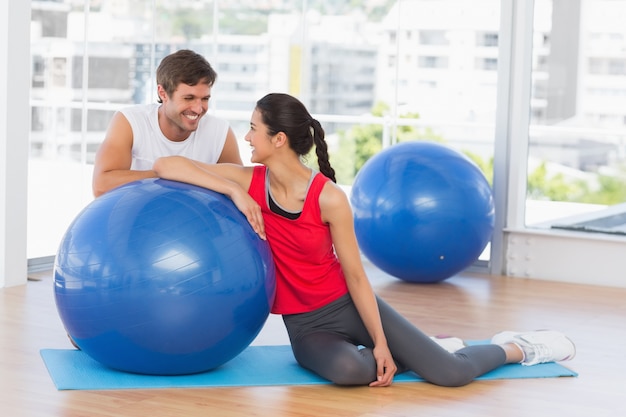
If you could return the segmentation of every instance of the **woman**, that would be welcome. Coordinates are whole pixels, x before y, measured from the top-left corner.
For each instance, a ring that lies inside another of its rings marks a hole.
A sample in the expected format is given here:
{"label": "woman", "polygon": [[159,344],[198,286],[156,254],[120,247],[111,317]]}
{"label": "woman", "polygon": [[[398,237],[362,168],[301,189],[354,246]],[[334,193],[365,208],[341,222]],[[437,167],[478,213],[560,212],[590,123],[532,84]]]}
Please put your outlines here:
{"label": "woman", "polygon": [[[363,267],[353,227],[352,212],[346,195],[335,183],[335,173],[330,165],[322,126],[309,113],[300,101],[286,94],[269,94],[258,101],[251,118],[250,130],[245,138],[252,148],[251,162],[261,165],[244,167],[230,164],[208,165],[180,157],[168,157],[157,160],[153,168],[159,177],[195,184],[228,195],[243,213],[261,238],[267,239],[273,254],[277,272],[277,291],[272,313],[283,315],[295,358],[304,367],[337,384],[352,385],[390,386],[398,368],[411,370],[432,383],[444,386],[463,386],[478,376],[504,364],[521,362],[528,365],[550,361],[571,359],[576,352],[573,343],[561,333],[550,331],[521,333],[503,332],[493,337],[492,344],[464,347],[452,354],[410,323],[374,294]],[[320,173],[310,169],[301,160],[312,148],[315,144]]]}

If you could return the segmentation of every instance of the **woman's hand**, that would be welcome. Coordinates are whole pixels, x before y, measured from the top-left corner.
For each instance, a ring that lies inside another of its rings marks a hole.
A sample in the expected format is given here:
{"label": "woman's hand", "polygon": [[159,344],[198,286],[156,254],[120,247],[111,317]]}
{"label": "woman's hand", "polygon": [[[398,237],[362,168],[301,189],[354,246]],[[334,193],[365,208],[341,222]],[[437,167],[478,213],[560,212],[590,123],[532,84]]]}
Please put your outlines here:
{"label": "woman's hand", "polygon": [[397,368],[392,356],[387,346],[376,346],[373,350],[373,354],[377,364],[377,380],[369,384],[370,387],[386,387],[391,385],[395,374],[397,370]]}
{"label": "woman's hand", "polygon": [[230,194],[230,198],[238,209],[244,214],[254,231],[258,234],[261,239],[266,240],[266,236],[264,226],[264,222],[259,204],[246,192],[242,189],[238,189]]}

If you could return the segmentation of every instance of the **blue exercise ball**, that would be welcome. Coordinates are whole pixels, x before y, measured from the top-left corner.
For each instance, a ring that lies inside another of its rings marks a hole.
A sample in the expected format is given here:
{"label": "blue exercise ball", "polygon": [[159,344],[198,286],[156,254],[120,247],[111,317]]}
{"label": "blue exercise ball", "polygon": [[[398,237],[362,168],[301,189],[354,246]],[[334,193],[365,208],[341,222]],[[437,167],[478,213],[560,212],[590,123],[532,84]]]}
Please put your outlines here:
{"label": "blue exercise ball", "polygon": [[127,184],[111,191],[94,200],[82,210],[70,225],[59,246],[54,265],[54,291],[57,308],[67,332],[85,353],[106,366],[127,372],[157,375],[180,375],[208,371],[225,363],[243,351],[259,333],[269,314],[275,291],[274,264],[268,244],[256,235],[243,214],[225,196],[196,186],[159,179],[147,179]]}
{"label": "blue exercise ball", "polygon": [[350,196],[354,214],[355,233],[362,252],[375,266],[395,277],[409,282],[430,283],[444,280],[463,270],[477,260],[491,238],[494,225],[494,205],[490,185],[478,167],[464,155],[441,144],[424,141],[401,142],[383,150],[366,162],[355,178]]}

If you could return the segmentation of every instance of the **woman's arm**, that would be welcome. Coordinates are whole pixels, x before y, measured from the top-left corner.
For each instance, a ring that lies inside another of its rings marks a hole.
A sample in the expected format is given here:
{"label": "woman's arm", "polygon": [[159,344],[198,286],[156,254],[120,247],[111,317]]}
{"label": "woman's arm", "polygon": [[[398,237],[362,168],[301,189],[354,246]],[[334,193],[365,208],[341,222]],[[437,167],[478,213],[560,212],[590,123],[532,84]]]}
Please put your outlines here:
{"label": "woman's arm", "polygon": [[153,165],[153,170],[159,178],[188,183],[212,190],[228,196],[236,206],[246,217],[253,229],[262,239],[266,239],[263,220],[260,207],[247,192],[252,178],[253,167],[244,167],[239,165],[226,163],[211,165],[196,161],[180,156],[170,156],[157,159]]}
{"label": "woman's arm", "polygon": [[320,196],[320,205],[322,213],[322,220],[329,224],[333,243],[344,273],[350,294],[368,331],[374,342],[374,356],[377,362],[377,380],[369,386],[387,386],[391,384],[397,368],[388,347],[381,321],[375,295],[362,264],[359,249],[354,230],[352,212],[345,193],[333,183],[327,182]]}

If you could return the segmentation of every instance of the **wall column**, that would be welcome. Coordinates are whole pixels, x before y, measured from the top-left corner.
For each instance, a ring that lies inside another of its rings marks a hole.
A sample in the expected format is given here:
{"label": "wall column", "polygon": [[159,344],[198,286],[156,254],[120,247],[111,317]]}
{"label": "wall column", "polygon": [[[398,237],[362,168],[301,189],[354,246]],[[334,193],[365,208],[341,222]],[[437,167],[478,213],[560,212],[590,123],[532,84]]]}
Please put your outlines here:
{"label": "wall column", "polygon": [[30,123],[29,89],[30,77],[30,36],[31,4],[30,0],[7,0],[0,3],[0,92],[0,167],[0,288],[17,285],[25,284],[27,279],[27,196],[28,158]]}

